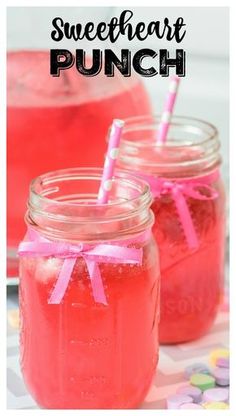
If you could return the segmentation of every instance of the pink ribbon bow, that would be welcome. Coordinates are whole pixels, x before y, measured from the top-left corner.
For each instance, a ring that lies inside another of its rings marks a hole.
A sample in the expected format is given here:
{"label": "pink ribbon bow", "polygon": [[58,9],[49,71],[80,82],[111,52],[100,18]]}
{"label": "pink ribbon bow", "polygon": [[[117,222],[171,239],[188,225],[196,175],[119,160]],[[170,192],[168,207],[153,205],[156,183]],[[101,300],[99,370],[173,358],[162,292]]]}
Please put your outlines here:
{"label": "pink ribbon bow", "polygon": [[125,246],[108,244],[99,244],[95,245],[81,244],[76,244],[57,242],[46,239],[33,230],[29,228],[27,236],[30,241],[22,241],[19,246],[18,251],[19,256],[32,257],[38,257],[43,256],[47,257],[52,256],[59,258],[65,259],[59,274],[56,284],[50,297],[47,303],[54,304],[59,304],[61,301],[67,289],[72,272],[78,257],[83,257],[88,270],[91,283],[94,300],[99,303],[107,304],[107,303],[102,280],[98,264],[100,262],[130,264],[142,264],[142,254],[143,252],[141,248],[129,248]]}
{"label": "pink ribbon bow", "polygon": [[[173,199],[175,203],[178,214],[183,227],[183,229],[188,245],[191,249],[195,249],[199,247],[199,242],[189,209],[185,196],[200,200],[212,200],[218,197],[218,193],[211,185],[219,176],[219,171],[216,170],[209,175],[205,175],[196,179],[191,178],[187,179],[180,179],[172,181],[163,178],[153,177],[155,176],[142,175],[142,178],[146,180],[149,184],[154,197],[159,197],[166,194],[171,193]],[[207,195],[203,194],[202,191],[206,191]]]}

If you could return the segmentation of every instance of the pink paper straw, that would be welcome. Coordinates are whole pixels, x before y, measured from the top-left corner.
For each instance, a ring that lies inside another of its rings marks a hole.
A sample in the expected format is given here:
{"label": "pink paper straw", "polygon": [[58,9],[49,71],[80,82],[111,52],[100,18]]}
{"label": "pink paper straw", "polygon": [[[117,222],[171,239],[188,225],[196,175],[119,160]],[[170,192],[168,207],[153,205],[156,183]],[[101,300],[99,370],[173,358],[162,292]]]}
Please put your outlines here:
{"label": "pink paper straw", "polygon": [[[118,119],[114,119],[110,132],[107,152],[104,165],[102,177],[97,199],[97,204],[104,204],[108,203],[109,197],[109,193],[111,189],[112,185],[112,178],[114,174],[116,160],[118,156],[121,135],[124,123],[123,121]],[[104,305],[108,305],[106,298],[101,278],[100,277],[99,287],[100,293],[99,291],[101,301]],[[90,262],[90,271],[91,281],[93,281],[96,275],[97,270],[97,266],[96,262]]]}
{"label": "pink paper straw", "polygon": [[110,134],[107,153],[104,165],[103,173],[100,187],[98,195],[97,202],[101,204],[106,204],[109,199],[109,193],[111,189],[112,185],[112,178],[114,174],[115,166],[118,155],[121,136],[122,131],[124,123],[122,120],[116,119],[113,122],[111,129]]}
{"label": "pink paper straw", "polygon": [[160,143],[164,144],[166,141],[169,128],[172,115],[177,95],[180,78],[176,76],[172,76],[170,82],[168,91],[165,102],[164,109],[163,114],[162,112],[161,120],[158,131],[158,136],[157,141]]}

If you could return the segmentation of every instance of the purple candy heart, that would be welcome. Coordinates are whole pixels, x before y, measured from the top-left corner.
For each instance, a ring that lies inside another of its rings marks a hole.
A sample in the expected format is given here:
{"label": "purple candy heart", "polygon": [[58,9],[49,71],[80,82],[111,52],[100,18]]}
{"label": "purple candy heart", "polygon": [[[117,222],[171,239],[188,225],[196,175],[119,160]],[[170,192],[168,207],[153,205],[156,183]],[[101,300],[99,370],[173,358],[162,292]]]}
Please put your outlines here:
{"label": "purple candy heart", "polygon": [[170,396],[167,399],[167,408],[170,409],[178,409],[180,405],[188,403],[192,403],[193,401],[192,397],[185,395],[178,394]]}
{"label": "purple candy heart", "polygon": [[229,384],[229,369],[227,368],[215,368],[212,372],[212,374],[214,377],[216,381],[216,384],[222,386],[228,386]]}
{"label": "purple candy heart", "polygon": [[205,390],[203,394],[203,402],[227,402],[229,398],[229,390],[226,388],[214,388],[206,390]]}
{"label": "purple candy heart", "polygon": [[186,367],[185,372],[185,377],[188,379],[195,373],[210,374],[210,371],[206,364],[202,363],[196,363],[190,366]]}
{"label": "purple candy heart", "polygon": [[190,385],[186,385],[188,386],[184,386],[180,387],[177,391],[177,395],[178,394],[186,395],[192,397],[194,403],[198,403],[201,401],[202,395],[202,391],[197,387],[195,387]]}
{"label": "purple candy heart", "polygon": [[218,367],[229,368],[229,358],[228,358],[221,357],[217,359],[216,362],[216,366]]}
{"label": "purple candy heart", "polygon": [[179,409],[203,409],[203,407],[201,405],[193,403],[188,403],[180,405]]}

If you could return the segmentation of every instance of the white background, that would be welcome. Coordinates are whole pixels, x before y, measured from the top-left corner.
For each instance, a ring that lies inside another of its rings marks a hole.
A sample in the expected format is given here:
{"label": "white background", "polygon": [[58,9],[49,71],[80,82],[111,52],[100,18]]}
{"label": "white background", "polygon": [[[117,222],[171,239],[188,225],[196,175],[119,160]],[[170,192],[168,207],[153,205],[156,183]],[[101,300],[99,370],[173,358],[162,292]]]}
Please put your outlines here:
{"label": "white background", "polygon": [[[229,70],[228,66],[229,54],[228,28],[229,24],[229,9],[222,7],[155,7],[130,8],[134,12],[133,23],[140,21],[149,22],[155,20],[161,20],[167,16],[172,23],[180,16],[184,18],[186,25],[186,35],[180,46],[187,51],[187,58],[186,77],[182,79],[178,98],[175,109],[175,114],[192,116],[206,120],[216,125],[219,130],[222,145],[223,165],[223,175],[228,185],[228,142],[229,106]],[[63,47],[71,50],[82,47],[89,48],[100,47],[104,49],[104,42],[91,43],[87,42],[76,42],[69,40],[58,43],[53,42],[50,35],[52,28],[51,20],[58,15],[72,24],[79,23],[108,21],[114,16],[118,16],[124,8],[116,7],[62,7],[24,7],[16,8],[8,8],[7,25],[7,37],[8,49],[35,49]],[[142,78],[152,98],[153,106],[156,112],[161,112],[167,85],[168,79],[157,76],[150,78]],[[145,46],[157,50],[165,47],[171,51],[175,49],[178,44],[158,40],[154,35],[152,38],[145,41]],[[132,51],[143,48],[144,42],[134,40],[130,42],[123,39],[116,43],[117,48],[128,48]]]}

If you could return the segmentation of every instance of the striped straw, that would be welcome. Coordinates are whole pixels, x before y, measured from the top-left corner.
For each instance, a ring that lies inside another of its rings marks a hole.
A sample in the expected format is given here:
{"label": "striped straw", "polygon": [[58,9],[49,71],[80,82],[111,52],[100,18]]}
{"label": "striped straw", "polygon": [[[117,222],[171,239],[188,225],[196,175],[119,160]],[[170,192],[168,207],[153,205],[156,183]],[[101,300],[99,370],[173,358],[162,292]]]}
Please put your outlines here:
{"label": "striped straw", "polygon": [[180,78],[176,76],[172,76],[170,82],[169,87],[164,106],[164,110],[161,117],[161,120],[158,131],[158,136],[157,141],[160,143],[164,144],[166,141],[172,115],[177,95],[180,79]]}
{"label": "striped straw", "polygon": [[107,154],[105,159],[104,168],[97,200],[97,203],[104,204],[108,203],[109,197],[109,193],[111,189],[112,185],[112,178],[114,174],[115,166],[118,155],[121,136],[122,131],[124,123],[123,121],[118,119],[114,119],[110,132]]}
{"label": "striped straw", "polygon": [[[108,147],[103,170],[103,173],[99,190],[97,200],[97,204],[104,204],[108,203],[109,197],[109,193],[111,189],[112,185],[112,178],[114,174],[116,160],[118,156],[120,140],[123,127],[124,123],[122,120],[114,119],[110,132],[109,139]],[[91,282],[94,282],[96,276],[96,288],[99,292],[99,296],[100,302],[106,305],[108,304],[104,290],[104,287],[102,281],[96,262],[90,262],[90,270]]]}

